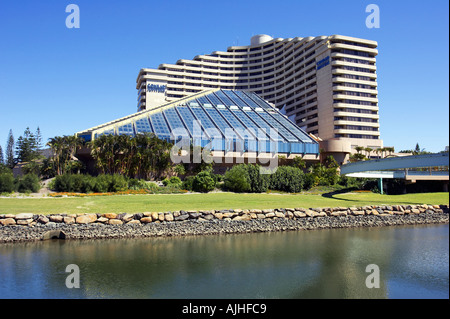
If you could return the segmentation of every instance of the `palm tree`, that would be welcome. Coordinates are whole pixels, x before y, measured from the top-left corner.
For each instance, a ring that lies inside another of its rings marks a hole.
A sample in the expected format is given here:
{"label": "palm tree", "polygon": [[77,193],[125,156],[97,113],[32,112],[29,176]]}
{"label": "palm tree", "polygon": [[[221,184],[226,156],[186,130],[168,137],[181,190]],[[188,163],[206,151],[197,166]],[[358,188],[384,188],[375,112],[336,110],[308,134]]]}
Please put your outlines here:
{"label": "palm tree", "polygon": [[76,152],[76,150],[80,148],[82,144],[82,139],[76,136],[55,136],[57,137],[50,138],[47,144],[51,149],[53,153],[53,160],[56,167],[56,171],[57,175],[61,175],[67,172],[68,165],[73,158]]}
{"label": "palm tree", "polygon": [[389,153],[386,157],[391,155],[395,150],[394,147],[387,147],[386,146],[385,151],[389,152]]}
{"label": "palm tree", "polygon": [[374,150],[372,149],[373,148],[367,147],[363,149],[367,152],[367,158],[370,158],[370,153]]}
{"label": "palm tree", "polygon": [[355,149],[356,150],[358,154],[365,149],[364,147],[360,146],[356,146]]}
{"label": "palm tree", "polygon": [[380,158],[381,149],[379,148],[378,148],[374,150],[377,155],[378,158]]}

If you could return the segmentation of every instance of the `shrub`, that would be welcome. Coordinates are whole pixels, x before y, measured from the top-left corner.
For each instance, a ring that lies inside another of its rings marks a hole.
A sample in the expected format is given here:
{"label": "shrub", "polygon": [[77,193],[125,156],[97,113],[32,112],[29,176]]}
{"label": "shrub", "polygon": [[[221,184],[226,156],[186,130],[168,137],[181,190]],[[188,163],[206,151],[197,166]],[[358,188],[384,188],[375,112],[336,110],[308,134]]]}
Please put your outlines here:
{"label": "shrub", "polygon": [[33,192],[34,193],[38,192],[41,187],[40,185],[40,181],[39,177],[35,174],[31,173],[27,174],[21,178],[17,179],[17,191],[21,193],[29,192]]}
{"label": "shrub", "polygon": [[311,168],[311,172],[314,176],[315,181],[314,186],[318,185],[323,186],[329,186],[334,185],[338,182],[339,178],[338,172],[337,171],[337,167],[333,166],[328,167],[320,163],[316,163],[318,164],[314,164]]}
{"label": "shrub", "polygon": [[249,180],[248,173],[244,165],[236,165],[226,172],[224,176],[224,185],[225,189],[230,191],[237,192],[246,192],[250,191],[251,187]]}
{"label": "shrub", "polygon": [[13,173],[0,173],[0,193],[10,193],[14,191],[15,189]]}
{"label": "shrub", "polygon": [[48,187],[52,190],[59,192],[62,192],[71,191],[70,183],[70,178],[68,174],[63,174],[65,175],[59,175],[54,178],[49,184]]}
{"label": "shrub", "polygon": [[166,177],[162,182],[164,186],[167,186],[170,182],[170,180]]}
{"label": "shrub", "polygon": [[249,164],[241,164],[235,166],[226,172],[224,178],[224,185],[225,189],[236,192],[263,192],[267,191],[269,184],[269,174],[261,174],[259,165]]}
{"label": "shrub", "polygon": [[303,189],[305,175],[301,169],[297,167],[281,166],[277,168],[276,172],[270,175],[270,189],[294,193],[299,192]]}
{"label": "shrub", "polygon": [[306,173],[305,175],[304,173],[304,178],[303,189],[308,190],[315,186],[316,186],[316,180],[314,174],[310,173]]}
{"label": "shrub", "polygon": [[84,193],[91,193],[95,191],[96,179],[95,177],[88,175],[74,175],[77,176],[81,176],[82,181],[81,188],[79,191],[79,192]]}
{"label": "shrub", "polygon": [[130,178],[128,181],[128,189],[133,190],[148,190],[152,192],[156,192],[159,188],[159,187],[156,183],[152,182],[148,182],[142,179],[138,179]]}
{"label": "shrub", "polygon": [[203,171],[199,173],[193,178],[192,187],[193,191],[206,193],[214,189],[216,184],[214,180],[209,171]]}
{"label": "shrub", "polygon": [[193,184],[194,176],[187,176],[182,183],[181,188],[185,190],[192,191],[193,189]]}
{"label": "shrub", "polygon": [[93,177],[89,175],[75,174],[65,174],[63,175],[56,176],[49,186],[53,190],[60,192],[75,192],[84,193],[97,192],[102,193],[123,191],[128,189],[128,181],[123,175],[100,175],[96,177]]}
{"label": "shrub", "polygon": [[115,192],[124,191],[128,189],[128,182],[125,176],[117,174],[113,174],[115,175],[106,175],[109,176],[109,184],[108,191],[111,192]]}
{"label": "shrub", "polygon": [[186,170],[183,164],[179,164],[175,166],[174,171],[175,173],[179,175],[183,175],[186,174]]}
{"label": "shrub", "polygon": [[261,174],[260,166],[259,165],[249,164],[246,165],[244,164],[241,165],[245,165],[248,175],[250,187],[250,192],[258,193],[262,192],[266,192],[268,190],[269,182],[269,176],[271,175],[265,174]]}
{"label": "shrub", "polygon": [[169,187],[176,187],[174,188],[180,187],[182,186],[182,182],[180,178],[176,176],[174,176],[169,179],[170,178],[165,178],[162,182],[164,186]]}
{"label": "shrub", "polygon": [[179,177],[175,176],[174,176],[169,179],[169,183],[172,185],[181,185],[182,183],[181,179]]}

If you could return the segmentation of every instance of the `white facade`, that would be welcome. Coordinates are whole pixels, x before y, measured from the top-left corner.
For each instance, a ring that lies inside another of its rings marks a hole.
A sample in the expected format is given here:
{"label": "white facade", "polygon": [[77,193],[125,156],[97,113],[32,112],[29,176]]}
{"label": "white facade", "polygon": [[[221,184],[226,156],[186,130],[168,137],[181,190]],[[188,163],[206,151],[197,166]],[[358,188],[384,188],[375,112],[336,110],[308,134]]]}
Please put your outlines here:
{"label": "white facade", "polygon": [[[218,88],[222,89],[252,91],[282,110],[300,127],[323,140],[323,147],[328,153],[350,153],[357,145],[375,149],[383,146],[379,130],[378,97],[376,68],[377,42],[369,40],[337,35],[300,38],[273,38],[267,35],[258,35],[252,37],[250,46],[233,46],[224,51],[216,51],[208,55],[199,55],[190,60],[181,59],[174,64],[162,64],[156,69],[141,69],[137,78],[138,100],[138,110],[150,109],[162,104],[200,91]],[[164,89],[154,90],[155,87]]]}

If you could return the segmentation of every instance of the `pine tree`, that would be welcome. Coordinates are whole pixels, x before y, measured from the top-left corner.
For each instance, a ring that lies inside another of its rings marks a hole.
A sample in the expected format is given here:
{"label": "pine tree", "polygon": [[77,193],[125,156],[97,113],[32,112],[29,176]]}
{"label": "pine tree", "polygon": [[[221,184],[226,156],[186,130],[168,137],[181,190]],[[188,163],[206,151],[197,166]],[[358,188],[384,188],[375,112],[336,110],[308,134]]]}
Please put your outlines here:
{"label": "pine tree", "polygon": [[4,160],[2,147],[0,145],[0,166],[3,165],[4,165]]}
{"label": "pine tree", "polygon": [[41,150],[43,146],[42,143],[42,137],[41,132],[39,127],[38,126],[36,132],[35,137],[36,149],[37,151]]}
{"label": "pine tree", "polygon": [[36,138],[34,134],[30,130],[28,126],[24,132],[24,135],[19,137],[16,144],[16,154],[18,162],[29,162],[37,157],[38,153],[37,152],[37,147]]}
{"label": "pine tree", "polygon": [[15,144],[12,130],[11,128],[8,137],[6,152],[6,163],[5,161],[6,166],[12,169],[15,165],[14,152],[14,144]]}

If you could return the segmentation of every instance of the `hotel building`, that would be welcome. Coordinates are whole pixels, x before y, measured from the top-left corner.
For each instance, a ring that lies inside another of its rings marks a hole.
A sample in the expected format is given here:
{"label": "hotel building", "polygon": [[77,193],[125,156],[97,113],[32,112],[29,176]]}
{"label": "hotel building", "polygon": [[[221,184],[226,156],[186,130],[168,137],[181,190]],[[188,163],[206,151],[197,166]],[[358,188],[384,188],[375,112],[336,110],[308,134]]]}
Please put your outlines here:
{"label": "hotel building", "polygon": [[379,129],[378,99],[376,66],[377,42],[368,40],[338,35],[299,38],[273,38],[267,35],[252,36],[250,46],[231,46],[225,51],[215,51],[210,54],[196,56],[191,60],[180,59],[174,64],[162,64],[156,69],[141,69],[137,78],[138,102],[138,111],[148,110],[202,91],[218,89],[253,92],[276,107],[303,130],[317,138],[326,155],[333,155],[341,163],[346,162],[350,153],[354,152],[356,146],[368,147],[374,149],[383,147]]}

